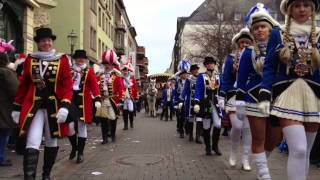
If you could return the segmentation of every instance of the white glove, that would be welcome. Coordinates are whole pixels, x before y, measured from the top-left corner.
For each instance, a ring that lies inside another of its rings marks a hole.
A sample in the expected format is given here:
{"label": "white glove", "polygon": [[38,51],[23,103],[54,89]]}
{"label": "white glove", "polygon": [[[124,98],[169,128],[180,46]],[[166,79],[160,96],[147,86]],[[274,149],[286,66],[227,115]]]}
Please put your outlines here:
{"label": "white glove", "polygon": [[246,105],[245,101],[236,101],[235,103],[236,109],[236,113],[239,120],[244,120],[246,116]]}
{"label": "white glove", "polygon": [[19,123],[20,113],[20,111],[12,111],[11,116],[14,122],[17,124]]}
{"label": "white glove", "polygon": [[270,101],[263,101],[258,104],[258,108],[260,109],[262,113],[269,115],[270,113],[270,108],[271,104],[270,106]]}
{"label": "white glove", "polygon": [[222,97],[218,97],[218,105],[221,109],[225,109],[225,99]]}
{"label": "white glove", "polygon": [[199,113],[200,111],[200,106],[196,104],[193,109],[195,113]]}
{"label": "white glove", "polygon": [[183,103],[179,103],[178,105],[178,109],[181,110],[183,105]]}
{"label": "white glove", "polygon": [[95,102],[95,106],[97,109],[101,108],[101,102],[97,101]]}
{"label": "white glove", "polygon": [[69,112],[67,108],[61,107],[63,108],[60,108],[56,116],[58,124],[59,123],[65,123],[66,119],[67,121],[68,114]]}

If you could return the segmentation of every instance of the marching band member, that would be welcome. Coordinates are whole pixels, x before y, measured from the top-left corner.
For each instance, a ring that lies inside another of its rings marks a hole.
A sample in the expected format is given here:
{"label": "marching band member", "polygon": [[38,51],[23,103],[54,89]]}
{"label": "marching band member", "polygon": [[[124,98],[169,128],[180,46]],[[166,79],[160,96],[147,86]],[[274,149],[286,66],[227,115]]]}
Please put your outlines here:
{"label": "marching band member", "polygon": [[261,112],[258,107],[258,98],[260,86],[262,79],[262,75],[263,65],[266,54],[269,35],[273,27],[279,25],[271,16],[268,11],[264,6],[264,4],[259,3],[251,9],[248,14],[246,20],[247,20],[247,24],[254,38],[254,44],[243,51],[241,56],[237,79],[237,88],[236,101],[237,115],[240,120],[244,121],[245,117],[247,116],[249,120],[252,136],[252,150],[253,156],[257,169],[258,179],[271,179],[267,162],[265,150],[265,146],[267,129],[267,114]]}
{"label": "marching band member", "polygon": [[53,48],[53,41],[57,38],[52,32],[51,28],[38,28],[34,40],[37,44],[38,51],[29,55],[25,61],[23,73],[15,100],[15,109],[12,113],[13,119],[20,124],[20,135],[26,136],[26,149],[23,160],[24,178],[30,180],[36,179],[36,173],[40,146],[42,141],[43,129],[45,136],[44,161],[42,177],[43,180],[49,180],[51,171],[58,153],[58,148],[57,138],[61,137],[67,133],[68,125],[64,124],[67,118],[72,97],[72,79],[69,60],[67,56],[56,52]]}
{"label": "marching band member", "polygon": [[316,26],[315,16],[319,11],[319,1],[315,0],[282,0],[281,5],[281,12],[286,15],[286,25],[282,28],[276,28],[272,31],[268,45],[268,53],[266,59],[263,75],[262,89],[260,91],[260,107],[263,112],[270,113],[270,102],[272,102],[271,115],[278,117],[284,136],[287,141],[289,149],[289,156],[287,166],[288,180],[306,180],[308,175],[309,167],[309,156],[320,122],[319,113],[320,109],[319,105],[320,91],[320,74],[319,70],[320,66],[319,43],[319,30]]}
{"label": "marching band member", "polygon": [[135,114],[135,104],[134,104],[138,99],[138,89],[137,85],[136,80],[133,75],[129,74],[135,71],[134,70],[130,62],[128,61],[127,63],[123,65],[122,70],[122,75],[124,87],[125,95],[124,94],[123,110],[124,130],[127,130],[128,128],[128,117],[130,120],[130,127],[132,128],[134,127],[133,123]]}
{"label": "marching band member", "polygon": [[188,60],[182,60],[179,62],[178,69],[179,70],[177,74],[179,77],[179,78],[176,83],[176,88],[174,98],[174,103],[177,110],[177,128],[180,135],[180,138],[184,138],[184,134],[185,116],[183,108],[183,103],[180,103],[181,99],[182,92],[186,81],[188,77],[188,73],[190,69],[191,64],[190,63]]}
{"label": "marching band member", "polygon": [[[185,103],[184,110],[184,111],[187,122],[185,122],[187,125],[187,129],[189,136],[189,141],[193,141],[193,130],[195,118],[193,111],[194,101],[196,82],[197,78],[199,74],[199,70],[200,68],[197,64],[193,64],[190,68],[191,76],[186,80],[183,91],[181,97],[183,101],[179,105],[181,108]],[[202,122],[200,121],[196,121],[196,143],[201,144],[200,135],[202,127]]]}
{"label": "marching band member", "polygon": [[[216,71],[215,66],[218,62],[212,57],[206,57],[203,63],[207,70],[205,73],[201,73],[198,77],[196,83],[194,112],[196,113],[198,117],[202,118],[203,126],[203,136],[205,145],[206,155],[211,156],[212,154],[211,150],[213,150],[217,156],[222,155],[218,146],[220,136],[221,128],[221,118],[219,117],[220,111],[219,107],[217,105],[217,95],[219,87],[219,75]],[[214,126],[212,134],[212,147],[210,140],[212,125]]]}
{"label": "marching band member", "polygon": [[174,110],[173,103],[173,99],[174,89],[172,87],[170,81],[166,82],[165,86],[162,92],[162,110],[163,108],[160,118],[160,120],[162,120],[164,115],[165,117],[165,121],[168,121],[169,115],[169,110],[170,112],[170,120],[172,121],[173,112]]}
{"label": "marching band member", "polygon": [[72,146],[72,149],[69,158],[71,160],[75,158],[77,151],[77,163],[83,162],[83,153],[87,136],[87,128],[86,124],[91,124],[93,116],[92,113],[92,99],[91,95],[93,95],[93,100],[96,108],[101,108],[100,91],[99,87],[93,68],[88,67],[88,61],[87,56],[85,50],[76,50],[73,56],[75,63],[73,66],[73,93],[72,108],[73,123],[68,124],[70,128],[69,135],[69,140]]}
{"label": "marching band member", "polygon": [[101,94],[102,106],[96,110],[96,118],[100,118],[102,134],[102,140],[103,138],[102,144],[108,143],[108,138],[109,124],[110,126],[112,142],[115,142],[115,139],[117,120],[120,113],[119,108],[120,105],[123,100],[124,94],[124,89],[123,80],[120,75],[122,73],[116,68],[120,65],[117,59],[117,55],[114,51],[110,49],[110,50],[104,52],[102,56],[102,61],[101,63],[103,66],[99,76],[100,92]]}
{"label": "marching band member", "polygon": [[250,171],[251,169],[249,162],[249,154],[252,140],[249,122],[247,118],[240,120],[237,118],[235,104],[236,86],[236,82],[239,64],[241,53],[244,49],[252,44],[253,38],[248,28],[243,28],[240,32],[235,35],[232,40],[232,44],[236,47],[234,53],[229,55],[226,60],[224,66],[222,77],[219,104],[223,109],[225,105],[225,101],[227,101],[226,107],[226,111],[228,114],[232,125],[231,132],[231,150],[229,159],[229,163],[232,167],[236,166],[237,157],[238,151],[239,145],[240,147],[241,135],[243,141],[242,168],[247,171]]}

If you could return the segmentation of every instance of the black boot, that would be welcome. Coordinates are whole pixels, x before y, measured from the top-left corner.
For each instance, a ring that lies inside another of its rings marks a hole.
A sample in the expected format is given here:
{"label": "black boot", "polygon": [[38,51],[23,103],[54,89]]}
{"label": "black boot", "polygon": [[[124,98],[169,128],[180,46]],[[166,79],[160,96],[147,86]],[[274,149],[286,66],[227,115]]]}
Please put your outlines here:
{"label": "black boot", "polygon": [[134,123],[133,125],[134,119],[134,112],[129,112],[130,126],[130,128],[134,128]]}
{"label": "black boot", "polygon": [[202,144],[201,138],[200,138],[202,131],[202,123],[200,122],[196,122],[196,143],[198,144]]}
{"label": "black boot", "polygon": [[78,137],[78,150],[77,159],[77,163],[82,163],[84,160],[83,153],[85,146],[86,138]]}
{"label": "black boot", "polygon": [[211,150],[210,135],[210,130],[204,130],[203,135],[205,146],[206,154],[207,156],[211,156],[212,154]]}
{"label": "black boot", "polygon": [[24,175],[24,180],[35,180],[36,176],[39,153],[39,150],[38,150],[31,148],[27,148],[24,153],[23,163]]}
{"label": "black boot", "polygon": [[222,136],[228,136],[228,128],[224,128],[224,132],[223,130]]}
{"label": "black boot", "polygon": [[186,118],[184,122],[184,127],[185,135],[189,135],[190,132],[189,131],[190,127],[188,126],[190,125],[189,122],[188,123]]}
{"label": "black boot", "polygon": [[128,125],[129,111],[128,110],[124,110],[123,113],[124,126],[123,130],[128,130]]}
{"label": "black boot", "polygon": [[107,119],[104,119],[100,118],[101,128],[102,136],[102,140],[101,144],[107,144],[108,142],[108,138],[107,133],[108,135],[108,123]]}
{"label": "black boot", "polygon": [[194,140],[193,135],[193,122],[187,122],[188,124],[189,139],[190,143],[191,142]]}
{"label": "black boot", "polygon": [[220,150],[219,149],[218,145],[220,136],[221,128],[218,128],[214,127],[212,137],[212,150],[214,151],[216,155],[221,156],[222,154]]}
{"label": "black boot", "polygon": [[116,136],[116,132],[117,120],[110,120],[111,126],[111,134],[112,142],[115,142]]}
{"label": "black boot", "polygon": [[72,148],[71,152],[69,156],[69,160],[73,160],[75,158],[77,150],[77,140],[76,135],[72,135],[74,136],[69,136],[68,138],[72,147]]}
{"label": "black boot", "polygon": [[42,180],[49,180],[51,179],[50,176],[51,171],[56,159],[58,152],[59,147],[45,147],[44,154],[44,163],[43,167]]}

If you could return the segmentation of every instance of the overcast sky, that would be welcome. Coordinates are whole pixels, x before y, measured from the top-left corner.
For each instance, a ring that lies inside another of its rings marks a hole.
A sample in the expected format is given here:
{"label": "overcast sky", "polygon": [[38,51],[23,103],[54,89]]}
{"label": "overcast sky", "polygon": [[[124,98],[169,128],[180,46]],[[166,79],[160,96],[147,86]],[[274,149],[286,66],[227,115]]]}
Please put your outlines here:
{"label": "overcast sky", "polygon": [[169,67],[171,60],[172,51],[174,43],[174,38],[176,31],[176,25],[177,17],[184,16],[188,16],[205,0],[123,0],[131,23],[136,29],[137,33],[137,38],[138,45],[146,47],[146,55],[149,59],[149,74],[156,73],[162,73]]}

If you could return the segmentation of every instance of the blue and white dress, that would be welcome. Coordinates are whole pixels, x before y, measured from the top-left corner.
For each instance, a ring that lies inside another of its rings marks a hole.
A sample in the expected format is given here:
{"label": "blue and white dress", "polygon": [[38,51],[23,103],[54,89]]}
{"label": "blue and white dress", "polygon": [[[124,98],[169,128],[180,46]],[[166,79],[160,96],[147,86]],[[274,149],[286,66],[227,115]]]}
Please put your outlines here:
{"label": "blue and white dress", "polygon": [[185,81],[185,82],[183,90],[181,95],[181,99],[184,105],[185,118],[186,117],[187,117],[189,122],[193,122],[194,118],[193,116],[192,109],[194,104],[193,103],[195,94],[195,90],[196,80],[198,78],[192,75]]}
{"label": "blue and white dress", "polygon": [[248,116],[263,117],[268,117],[268,115],[262,113],[258,107],[259,100],[259,96],[260,84],[262,80],[262,68],[266,53],[266,45],[262,44],[258,46],[260,51],[260,55],[257,54],[253,46],[246,48],[241,55],[240,62],[237,79],[237,86],[236,101],[245,101],[246,105],[246,113]]}
{"label": "blue and white dress", "polygon": [[235,104],[236,94],[236,84],[239,61],[240,58],[237,55],[233,54],[229,54],[224,64],[221,78],[221,82],[219,95],[225,98],[226,102],[226,112],[235,112],[236,110]]}
{"label": "blue and white dress", "polygon": [[[289,65],[282,63],[279,58],[279,52],[284,46],[283,39],[282,41],[283,31],[279,28],[274,28],[270,36],[270,39],[268,45],[268,52],[264,66],[263,79],[261,86],[260,95],[261,101],[272,100],[273,102],[273,106],[270,114],[280,118],[284,118],[304,122],[315,122],[320,123],[320,72],[318,67],[312,67],[310,56],[311,50],[310,35],[296,34],[291,36],[290,48],[292,51],[292,59]],[[298,54],[298,51],[308,53],[310,54]],[[320,44],[318,39],[317,47],[319,50]],[[308,57],[303,59],[303,56]]]}

